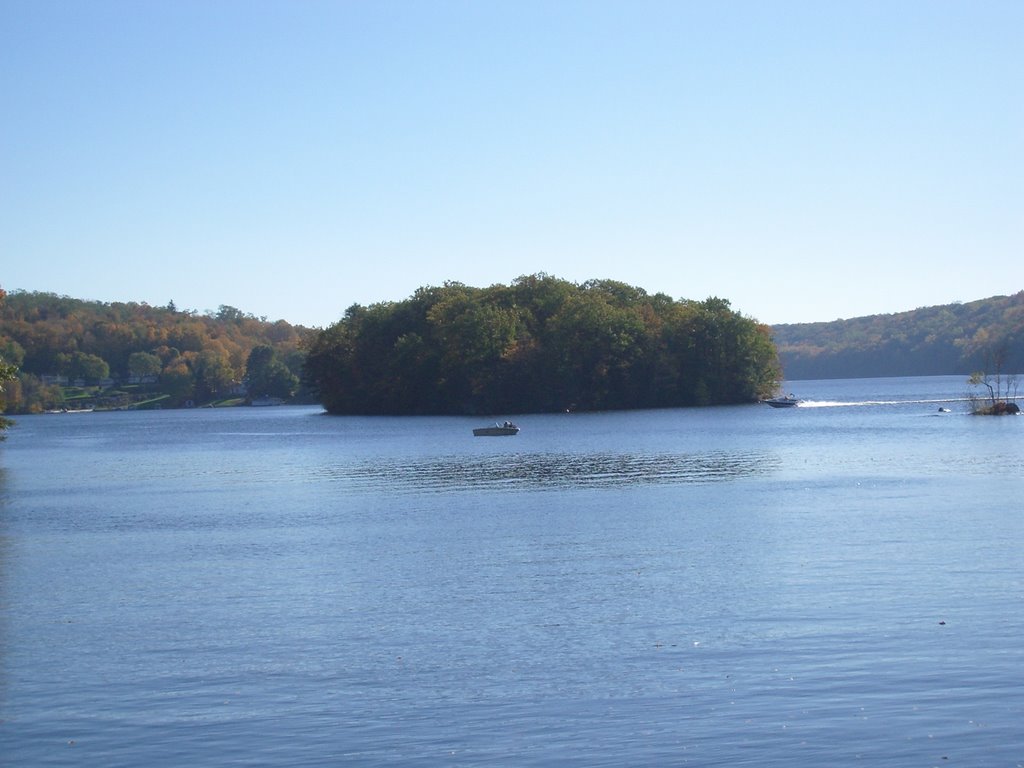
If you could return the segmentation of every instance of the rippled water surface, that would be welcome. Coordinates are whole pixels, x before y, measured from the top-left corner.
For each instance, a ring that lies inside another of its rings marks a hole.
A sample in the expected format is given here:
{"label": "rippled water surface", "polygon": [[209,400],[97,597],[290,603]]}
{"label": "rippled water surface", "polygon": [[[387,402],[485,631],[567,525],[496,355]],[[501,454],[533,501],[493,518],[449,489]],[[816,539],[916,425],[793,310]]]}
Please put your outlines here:
{"label": "rippled water surface", "polygon": [[523,431],[514,438],[472,438],[486,418],[333,418],[312,407],[20,417],[0,452],[0,764],[30,766],[510,765],[1019,766],[1024,758],[1024,419],[967,417],[963,377],[791,383],[802,406],[782,411],[760,406],[625,413],[491,416],[516,419]]}

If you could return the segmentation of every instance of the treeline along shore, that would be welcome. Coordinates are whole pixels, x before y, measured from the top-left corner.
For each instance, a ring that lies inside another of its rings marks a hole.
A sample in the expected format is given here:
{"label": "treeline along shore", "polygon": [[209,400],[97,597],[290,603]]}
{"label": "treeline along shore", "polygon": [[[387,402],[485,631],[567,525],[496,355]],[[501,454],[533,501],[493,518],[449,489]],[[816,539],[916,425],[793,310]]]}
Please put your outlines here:
{"label": "treeline along shore", "polygon": [[540,273],[481,289],[454,282],[420,288],[405,300],[350,307],[338,322],[322,330],[259,318],[226,305],[205,313],[136,303],[102,303],[37,292],[0,292],[0,412],[21,413],[80,408],[143,408],[241,404],[255,402],[320,402],[332,414],[484,414],[668,407],[751,402],[775,392],[779,380],[945,374],[1024,371],[1024,293],[848,320],[769,327],[734,310],[726,299],[679,300],[613,280],[591,280],[578,284]]}
{"label": "treeline along shore", "polygon": [[11,371],[2,387],[8,413],[29,413],[49,410],[155,408],[244,403],[260,397],[282,402],[311,397],[300,382],[306,348],[315,331],[282,321],[270,322],[223,304],[216,312],[181,311],[172,304],[157,308],[141,303],[109,303],[82,300],[48,293],[16,291],[6,294],[0,290],[0,358]]}

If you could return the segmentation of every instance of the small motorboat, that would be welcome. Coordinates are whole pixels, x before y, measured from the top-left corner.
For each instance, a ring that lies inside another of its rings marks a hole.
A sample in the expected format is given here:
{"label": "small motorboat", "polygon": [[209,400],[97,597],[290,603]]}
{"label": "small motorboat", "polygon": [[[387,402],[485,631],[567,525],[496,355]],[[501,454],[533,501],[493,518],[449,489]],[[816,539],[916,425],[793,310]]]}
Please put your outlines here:
{"label": "small motorboat", "polygon": [[472,429],[474,436],[512,436],[518,434],[520,428],[508,420],[502,424],[496,424],[492,426]]}
{"label": "small motorboat", "polygon": [[785,408],[797,406],[801,401],[793,396],[792,393],[784,396],[779,396],[763,401],[773,408]]}

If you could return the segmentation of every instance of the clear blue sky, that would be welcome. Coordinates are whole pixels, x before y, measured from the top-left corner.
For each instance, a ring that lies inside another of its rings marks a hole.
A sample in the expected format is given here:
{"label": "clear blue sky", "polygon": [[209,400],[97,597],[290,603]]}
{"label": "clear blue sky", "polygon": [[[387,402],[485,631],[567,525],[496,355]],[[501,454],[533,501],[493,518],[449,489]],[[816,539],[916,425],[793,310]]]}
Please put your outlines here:
{"label": "clear blue sky", "polygon": [[610,277],[678,298],[725,297],[740,311],[768,323],[828,320],[1015,293],[1024,285],[1024,2],[913,1],[543,2],[172,0],[0,0],[0,286],[109,301],[137,301],[203,311],[226,304],[260,316],[309,325],[330,325],[352,304],[404,299],[418,287],[453,280],[481,287],[540,271],[574,281]]}

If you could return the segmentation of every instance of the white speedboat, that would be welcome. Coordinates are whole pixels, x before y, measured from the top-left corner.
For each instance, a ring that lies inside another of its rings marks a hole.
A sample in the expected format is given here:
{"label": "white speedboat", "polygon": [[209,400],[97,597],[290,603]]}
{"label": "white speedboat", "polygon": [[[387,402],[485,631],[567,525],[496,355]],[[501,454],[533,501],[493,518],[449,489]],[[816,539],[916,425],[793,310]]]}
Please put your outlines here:
{"label": "white speedboat", "polygon": [[788,395],[776,397],[763,401],[773,408],[785,408],[797,406],[801,401],[791,394]]}

